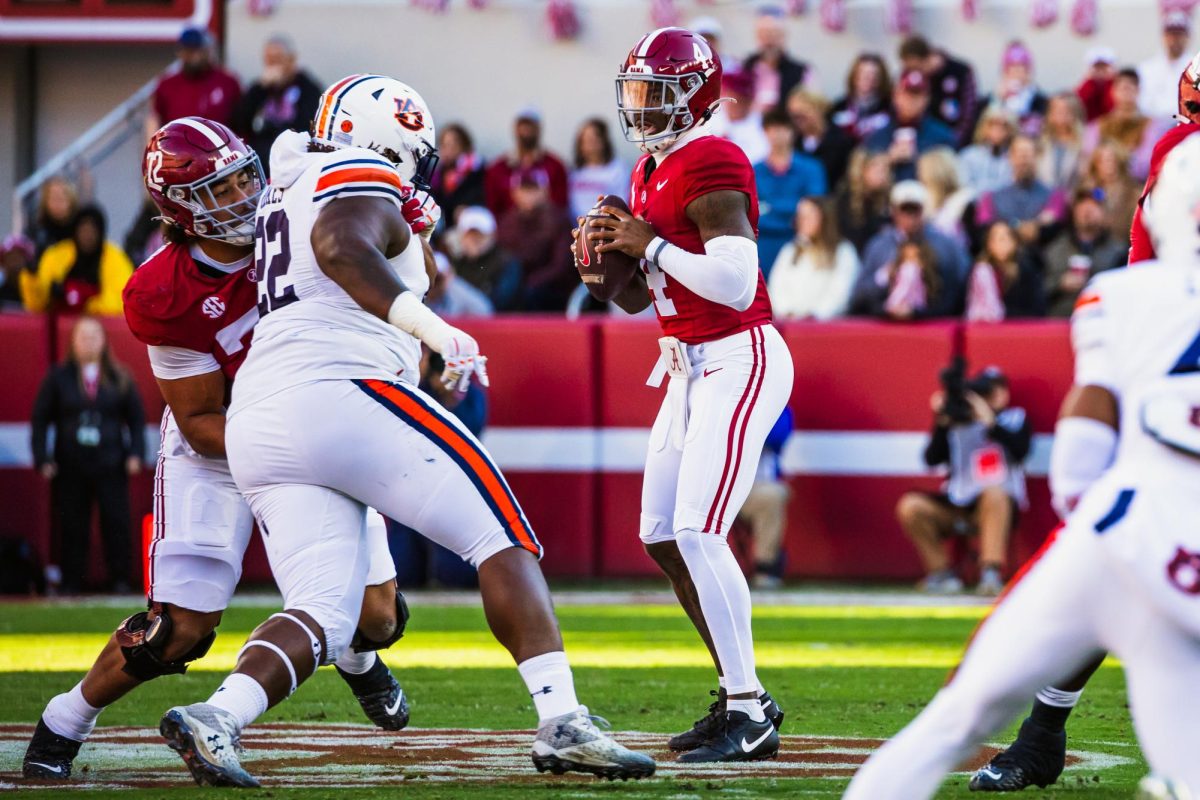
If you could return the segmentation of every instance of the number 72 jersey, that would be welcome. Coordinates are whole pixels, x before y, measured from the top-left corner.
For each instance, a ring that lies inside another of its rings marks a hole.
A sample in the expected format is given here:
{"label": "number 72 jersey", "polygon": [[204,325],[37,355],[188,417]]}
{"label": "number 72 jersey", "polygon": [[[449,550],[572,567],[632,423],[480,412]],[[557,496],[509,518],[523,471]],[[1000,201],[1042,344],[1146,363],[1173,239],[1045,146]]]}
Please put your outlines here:
{"label": "number 72 jersey", "polygon": [[123,291],[125,317],[131,331],[138,340],[150,346],[182,348],[211,356],[213,369],[220,369],[231,383],[246,357],[254,327],[259,318],[254,271],[248,256],[244,263],[221,269],[207,261],[198,247],[172,243],[164,245],[136,270]]}

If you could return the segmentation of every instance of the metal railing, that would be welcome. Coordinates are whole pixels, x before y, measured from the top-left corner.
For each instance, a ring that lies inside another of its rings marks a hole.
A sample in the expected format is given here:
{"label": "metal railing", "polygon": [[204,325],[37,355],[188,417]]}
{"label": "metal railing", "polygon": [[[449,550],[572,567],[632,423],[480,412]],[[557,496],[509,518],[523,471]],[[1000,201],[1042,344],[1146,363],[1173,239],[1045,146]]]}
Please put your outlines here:
{"label": "metal railing", "polygon": [[15,187],[12,202],[13,232],[25,231],[25,222],[32,214],[38,191],[50,179],[56,176],[63,176],[77,182],[82,173],[103,161],[134,135],[144,135],[143,125],[147,109],[161,75],[172,69],[173,65],[143,85],[128,98],[113,109],[62,150]]}

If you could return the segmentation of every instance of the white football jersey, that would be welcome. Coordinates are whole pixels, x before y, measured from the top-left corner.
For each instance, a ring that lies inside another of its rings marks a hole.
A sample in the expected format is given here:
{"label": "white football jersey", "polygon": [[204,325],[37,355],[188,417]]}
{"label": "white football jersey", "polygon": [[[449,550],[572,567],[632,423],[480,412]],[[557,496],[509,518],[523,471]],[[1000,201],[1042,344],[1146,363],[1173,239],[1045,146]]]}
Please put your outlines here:
{"label": "white football jersey", "polygon": [[[308,135],[287,131],[276,140],[271,153],[271,183],[262,196],[256,216],[255,250],[260,318],[249,352],[234,384],[231,411],[301,383],[327,379],[378,379],[419,383],[420,341],[362,309],[349,295],[320,269],[309,241],[318,214],[325,205],[342,197],[373,196],[402,204],[402,184],[394,165],[372,150],[350,147],[332,152],[308,152]],[[430,288],[420,237],[413,236],[408,247],[389,262],[399,279],[420,298]]]}
{"label": "white football jersey", "polygon": [[1072,317],[1072,342],[1075,353],[1075,385],[1095,385],[1108,389],[1118,400],[1120,416],[1120,438],[1112,469],[1168,479],[1181,478],[1192,481],[1200,477],[1200,266],[1151,262],[1098,275],[1081,294]]}

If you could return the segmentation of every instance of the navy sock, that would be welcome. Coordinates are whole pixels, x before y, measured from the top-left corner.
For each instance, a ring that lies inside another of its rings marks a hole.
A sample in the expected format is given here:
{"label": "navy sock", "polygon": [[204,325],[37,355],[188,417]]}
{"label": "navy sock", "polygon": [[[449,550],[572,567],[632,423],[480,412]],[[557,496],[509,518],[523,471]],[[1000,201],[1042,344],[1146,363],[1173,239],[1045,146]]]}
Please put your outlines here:
{"label": "navy sock", "polygon": [[381,658],[377,658],[372,667],[362,674],[355,674],[344,671],[339,667],[335,667],[356,696],[366,695],[383,690],[390,685],[390,671]]}
{"label": "navy sock", "polygon": [[1040,699],[1035,699],[1030,717],[1033,722],[1041,727],[1055,732],[1063,730],[1066,722],[1072,711],[1073,707],[1065,707],[1053,706],[1045,703]]}

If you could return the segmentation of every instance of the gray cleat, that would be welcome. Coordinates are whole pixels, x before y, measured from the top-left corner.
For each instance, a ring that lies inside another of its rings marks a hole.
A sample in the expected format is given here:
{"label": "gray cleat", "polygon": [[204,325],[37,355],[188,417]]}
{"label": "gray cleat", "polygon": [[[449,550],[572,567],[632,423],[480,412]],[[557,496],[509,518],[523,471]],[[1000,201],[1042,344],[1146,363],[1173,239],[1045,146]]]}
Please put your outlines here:
{"label": "gray cleat", "polygon": [[610,779],[638,779],[652,776],[657,765],[649,756],[631,751],[615,741],[597,727],[594,720],[598,720],[607,725],[602,719],[589,715],[587,707],[581,706],[575,711],[544,722],[539,727],[532,751],[532,761],[539,772],[550,771],[555,774],[570,772],[583,772]]}
{"label": "gray cleat", "polygon": [[228,712],[206,703],[198,703],[187,706],[178,706],[171,709],[163,716],[159,728],[169,747],[178,752],[198,785],[205,786],[229,786],[247,788],[260,787],[259,782],[246,772],[240,764],[238,756],[242,749],[236,722]]}

